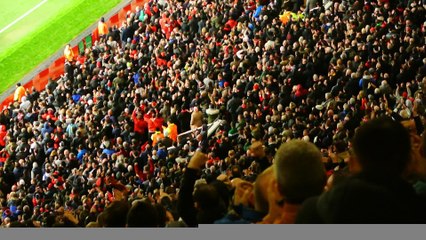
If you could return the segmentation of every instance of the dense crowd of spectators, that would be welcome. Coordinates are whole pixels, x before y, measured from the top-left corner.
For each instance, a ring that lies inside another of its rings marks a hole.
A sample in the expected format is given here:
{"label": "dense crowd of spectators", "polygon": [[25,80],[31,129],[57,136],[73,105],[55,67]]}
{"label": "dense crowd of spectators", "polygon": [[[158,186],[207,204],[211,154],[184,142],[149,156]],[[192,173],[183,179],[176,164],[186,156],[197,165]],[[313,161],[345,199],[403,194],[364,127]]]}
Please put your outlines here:
{"label": "dense crowd of spectators", "polygon": [[[399,121],[415,122],[408,126],[414,147],[424,129],[426,69],[425,34],[425,2],[418,0],[356,0],[330,1],[310,0],[305,4],[301,1],[263,0],[209,0],[150,0],[134,12],[129,12],[121,26],[107,26],[103,18],[100,22],[100,40],[79,56],[70,56],[73,51],[66,51],[65,75],[61,79],[49,82],[42,92],[27,88],[24,94],[21,85],[14,103],[0,112],[0,201],[2,226],[156,227],[196,226],[201,223],[293,223],[303,201],[333,187],[327,181],[342,179],[357,169],[377,169],[365,152],[373,154],[392,146],[396,155],[405,159],[405,146],[377,145],[376,152],[357,142],[351,142],[359,125],[372,129],[384,115]],[[351,143],[360,155],[360,166],[350,165]],[[207,125],[217,119],[222,120],[217,129],[209,135]],[[305,207],[300,222],[310,222],[312,213]],[[279,16],[286,11],[292,11],[294,18],[284,22]],[[325,222],[344,221],[339,212],[328,218]],[[426,193],[421,182],[415,182],[419,195]],[[386,176],[397,176],[405,163]],[[359,134],[358,140],[373,139],[369,134]],[[387,130],[400,128],[384,121]],[[287,196],[277,205],[272,204],[281,195]],[[405,135],[395,130],[396,134],[403,143]],[[383,160],[380,164],[386,169],[387,162]],[[366,124],[376,118],[376,124]],[[404,220],[388,218],[396,222]]]}

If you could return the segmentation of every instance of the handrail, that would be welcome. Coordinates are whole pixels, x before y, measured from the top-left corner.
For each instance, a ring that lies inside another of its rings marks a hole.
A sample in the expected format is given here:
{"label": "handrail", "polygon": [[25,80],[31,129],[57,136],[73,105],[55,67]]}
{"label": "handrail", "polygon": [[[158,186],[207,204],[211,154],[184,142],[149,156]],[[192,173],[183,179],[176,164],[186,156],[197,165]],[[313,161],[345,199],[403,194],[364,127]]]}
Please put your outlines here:
{"label": "handrail", "polygon": [[[220,125],[221,124],[225,121],[218,118],[217,118],[211,123],[207,124],[208,130],[207,136],[209,137],[209,136],[215,132]],[[178,135],[178,140],[179,142],[181,137],[182,139],[182,137],[190,134],[194,132],[198,131],[202,129],[202,127],[199,127],[191,130],[189,130]],[[169,151],[176,148],[177,147],[172,146],[166,149],[169,150]]]}

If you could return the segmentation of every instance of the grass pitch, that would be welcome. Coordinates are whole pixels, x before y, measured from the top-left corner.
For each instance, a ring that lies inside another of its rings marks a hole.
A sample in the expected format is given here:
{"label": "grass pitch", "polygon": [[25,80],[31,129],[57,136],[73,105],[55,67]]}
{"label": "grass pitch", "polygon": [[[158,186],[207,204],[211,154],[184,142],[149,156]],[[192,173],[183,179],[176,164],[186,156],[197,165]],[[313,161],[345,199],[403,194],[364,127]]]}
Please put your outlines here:
{"label": "grass pitch", "polygon": [[[87,28],[98,20],[102,16],[119,4],[123,0],[47,0],[47,1],[9,28],[0,34],[0,94],[19,81],[29,72],[76,37]],[[42,2],[44,0],[15,0],[11,1],[0,1],[0,31]]]}

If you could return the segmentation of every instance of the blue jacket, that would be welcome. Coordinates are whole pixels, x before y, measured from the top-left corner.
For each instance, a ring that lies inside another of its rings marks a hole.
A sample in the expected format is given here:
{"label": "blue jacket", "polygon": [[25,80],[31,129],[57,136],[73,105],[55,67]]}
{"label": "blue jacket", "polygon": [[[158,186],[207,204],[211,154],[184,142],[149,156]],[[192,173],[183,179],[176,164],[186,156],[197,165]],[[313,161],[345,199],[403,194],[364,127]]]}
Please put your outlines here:
{"label": "blue jacket", "polygon": [[238,205],[240,206],[234,206],[234,212],[229,213],[222,218],[214,222],[216,224],[248,224],[260,222],[264,218],[265,214],[256,211],[250,208],[249,208],[242,205]]}

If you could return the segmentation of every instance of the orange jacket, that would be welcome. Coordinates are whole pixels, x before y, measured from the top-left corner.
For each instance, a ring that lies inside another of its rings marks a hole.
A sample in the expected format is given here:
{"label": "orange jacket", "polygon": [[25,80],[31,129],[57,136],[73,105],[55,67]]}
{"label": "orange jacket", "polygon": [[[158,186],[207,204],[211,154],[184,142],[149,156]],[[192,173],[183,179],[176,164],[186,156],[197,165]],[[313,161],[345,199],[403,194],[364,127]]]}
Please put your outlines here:
{"label": "orange jacket", "polygon": [[164,139],[164,134],[160,131],[156,131],[151,137],[152,141],[152,145],[154,146],[158,145],[156,144],[163,139]]}
{"label": "orange jacket", "polygon": [[165,127],[165,131],[169,132],[168,133],[168,136],[175,142],[177,142],[178,133],[177,129],[177,125],[173,123],[171,123],[171,125],[170,123],[166,129]]}
{"label": "orange jacket", "polygon": [[74,53],[72,48],[68,46],[66,46],[64,52],[64,56],[67,60],[71,62],[72,60],[73,62],[74,57]]}
{"label": "orange jacket", "polygon": [[98,25],[98,31],[99,35],[104,35],[108,34],[108,31],[107,24],[103,22],[99,22]]}
{"label": "orange jacket", "polygon": [[22,86],[20,86],[15,90],[14,95],[14,101],[22,102],[21,101],[22,97],[26,95],[26,91],[24,87]]}

